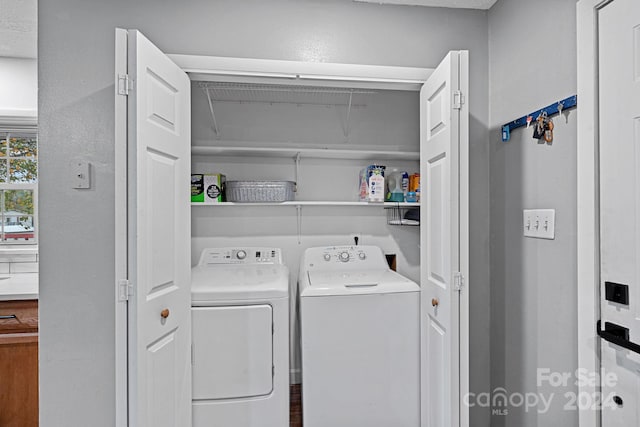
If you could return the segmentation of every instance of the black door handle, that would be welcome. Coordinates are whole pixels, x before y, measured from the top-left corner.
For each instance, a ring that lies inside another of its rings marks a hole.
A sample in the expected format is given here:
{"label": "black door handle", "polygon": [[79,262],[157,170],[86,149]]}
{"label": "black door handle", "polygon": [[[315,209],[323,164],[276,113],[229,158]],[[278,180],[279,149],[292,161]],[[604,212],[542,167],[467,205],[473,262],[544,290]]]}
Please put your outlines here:
{"label": "black door handle", "polygon": [[597,320],[597,333],[602,339],[634,352],[640,354],[640,345],[630,341],[629,338],[629,332],[628,328],[615,324],[609,322],[605,322],[605,331],[601,330],[601,321]]}

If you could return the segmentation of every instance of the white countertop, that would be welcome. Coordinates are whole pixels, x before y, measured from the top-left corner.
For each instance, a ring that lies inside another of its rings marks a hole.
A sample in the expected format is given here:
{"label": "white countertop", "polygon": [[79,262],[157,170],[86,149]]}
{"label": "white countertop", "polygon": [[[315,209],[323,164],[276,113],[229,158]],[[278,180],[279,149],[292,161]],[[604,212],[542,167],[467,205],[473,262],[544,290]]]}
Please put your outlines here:
{"label": "white countertop", "polygon": [[14,274],[0,274],[0,301],[15,300],[38,299],[38,273],[18,273]]}

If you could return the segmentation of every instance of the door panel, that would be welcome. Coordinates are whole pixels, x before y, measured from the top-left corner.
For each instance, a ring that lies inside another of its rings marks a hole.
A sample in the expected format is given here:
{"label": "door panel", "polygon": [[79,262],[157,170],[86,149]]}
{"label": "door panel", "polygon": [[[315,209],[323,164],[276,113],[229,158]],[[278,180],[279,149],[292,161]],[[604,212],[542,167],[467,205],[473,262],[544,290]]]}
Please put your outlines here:
{"label": "door panel", "polygon": [[[444,406],[444,400],[436,397],[447,395],[447,389],[444,376],[444,370],[433,371],[429,378],[431,382],[429,386],[430,395],[432,400],[429,404],[429,411],[427,415],[429,419],[429,426],[444,426],[447,410]],[[427,331],[427,366],[443,366],[445,362],[446,332],[431,316],[428,320],[429,324]]]}
{"label": "door panel", "polygon": [[130,426],[152,426],[182,427],[191,425],[191,361],[190,354],[191,328],[190,305],[190,207],[189,179],[190,175],[190,82],[186,74],[137,31],[132,30],[128,32],[128,74],[134,85],[128,96],[128,276],[137,291],[129,305],[129,352]]}
{"label": "door panel", "polygon": [[427,164],[428,172],[427,174],[431,183],[427,206],[429,212],[428,219],[428,236],[431,243],[429,268],[429,278],[435,284],[446,290],[445,270],[447,266],[446,248],[444,248],[443,232],[446,233],[445,215],[449,213],[444,211],[443,194],[448,190],[442,186],[447,182],[443,178],[443,170],[446,169],[447,157],[441,157],[441,158]]}
{"label": "door panel", "polygon": [[147,107],[148,117],[149,121],[163,127],[172,132],[176,132],[177,121],[176,112],[177,108],[176,103],[180,101],[177,95],[178,90],[151,70],[146,70],[147,74],[149,95]]}
{"label": "door panel", "polygon": [[[607,322],[627,328],[629,341],[640,344],[640,254],[640,98],[640,3],[636,0],[615,0],[601,9],[598,15],[599,88],[600,238],[601,311],[602,329]],[[603,378],[608,378],[607,373],[615,374],[615,380],[602,382],[603,402],[602,427],[640,425],[638,410],[640,406],[640,354],[603,340],[601,349]],[[607,300],[607,281],[627,286],[629,303]],[[613,401],[614,396],[622,400],[621,406]]]}
{"label": "door panel", "polygon": [[176,375],[176,362],[178,349],[176,347],[176,331],[173,330],[155,342],[149,345],[147,350],[148,370],[147,374],[150,381],[148,401],[153,403],[154,410],[150,411],[149,416],[150,425],[166,427],[171,427],[180,425],[179,415],[174,397],[173,384],[173,379]]}
{"label": "door panel", "polygon": [[149,208],[149,212],[153,212],[145,226],[147,228],[146,233],[149,237],[147,252],[153,255],[147,258],[146,268],[150,278],[148,282],[147,299],[152,299],[175,290],[175,267],[173,258],[175,247],[175,237],[173,233],[165,233],[165,230],[170,230],[175,222],[175,214],[173,206],[176,196],[176,190],[174,181],[176,173],[176,159],[163,153],[147,150],[145,159],[148,169],[148,188],[146,192],[145,203]]}
{"label": "door panel", "polygon": [[432,141],[435,136],[440,132],[446,130],[448,122],[447,117],[448,115],[446,110],[449,108],[450,104],[443,100],[443,96],[446,96],[444,92],[447,86],[447,85],[444,81],[443,84],[435,90],[427,100],[428,122],[429,140]]}
{"label": "door panel", "polygon": [[458,272],[466,271],[462,250],[468,246],[467,227],[460,223],[462,209],[468,209],[461,186],[466,184],[468,174],[465,158],[467,151],[468,136],[462,134],[463,124],[468,120],[466,108],[458,108],[454,103],[454,98],[466,86],[467,52],[450,52],[423,86],[420,97],[421,133],[421,189],[422,193],[421,228],[421,245],[423,252],[421,263],[423,364],[422,377],[423,412],[422,425],[429,427],[445,427],[465,425],[468,421],[468,408],[461,406],[461,393],[468,383],[465,368],[461,377],[461,349],[468,340],[466,333],[461,335],[461,308],[466,309],[453,282]]}

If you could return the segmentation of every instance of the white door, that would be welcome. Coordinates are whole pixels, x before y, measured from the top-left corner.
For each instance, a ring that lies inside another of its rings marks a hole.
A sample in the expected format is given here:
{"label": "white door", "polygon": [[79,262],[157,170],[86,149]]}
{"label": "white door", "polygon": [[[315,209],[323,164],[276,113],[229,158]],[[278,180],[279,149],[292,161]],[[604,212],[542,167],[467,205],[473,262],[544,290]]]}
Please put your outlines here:
{"label": "white door", "polygon": [[615,0],[600,10],[598,15],[599,87],[600,230],[601,304],[601,348],[603,408],[602,413],[602,426],[640,426],[640,322],[640,2],[636,0]]}
{"label": "white door", "polygon": [[468,291],[463,283],[468,277],[468,112],[466,101],[468,84],[468,51],[449,53],[423,86],[420,96],[421,138],[421,243],[422,250],[421,269],[422,303],[422,409],[422,425],[428,427],[455,427],[468,425],[468,408],[463,405],[463,398],[468,389]]}
{"label": "white door", "polygon": [[191,426],[190,287],[190,81],[186,74],[138,31],[130,30],[128,34],[128,74],[133,83],[128,99],[128,275],[135,289],[129,309],[129,425],[139,427],[186,427]]}

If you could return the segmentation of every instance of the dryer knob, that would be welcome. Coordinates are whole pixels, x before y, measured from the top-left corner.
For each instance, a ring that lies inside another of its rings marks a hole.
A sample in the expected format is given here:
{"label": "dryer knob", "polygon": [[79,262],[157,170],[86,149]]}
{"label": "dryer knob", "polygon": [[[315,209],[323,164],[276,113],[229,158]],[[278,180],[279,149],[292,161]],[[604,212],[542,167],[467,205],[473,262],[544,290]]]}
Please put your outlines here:
{"label": "dryer knob", "polygon": [[245,259],[247,255],[246,251],[242,250],[239,250],[236,255],[237,259],[241,260]]}
{"label": "dryer knob", "polygon": [[345,251],[340,253],[339,256],[340,261],[344,262],[348,262],[350,258],[350,257],[349,253]]}

